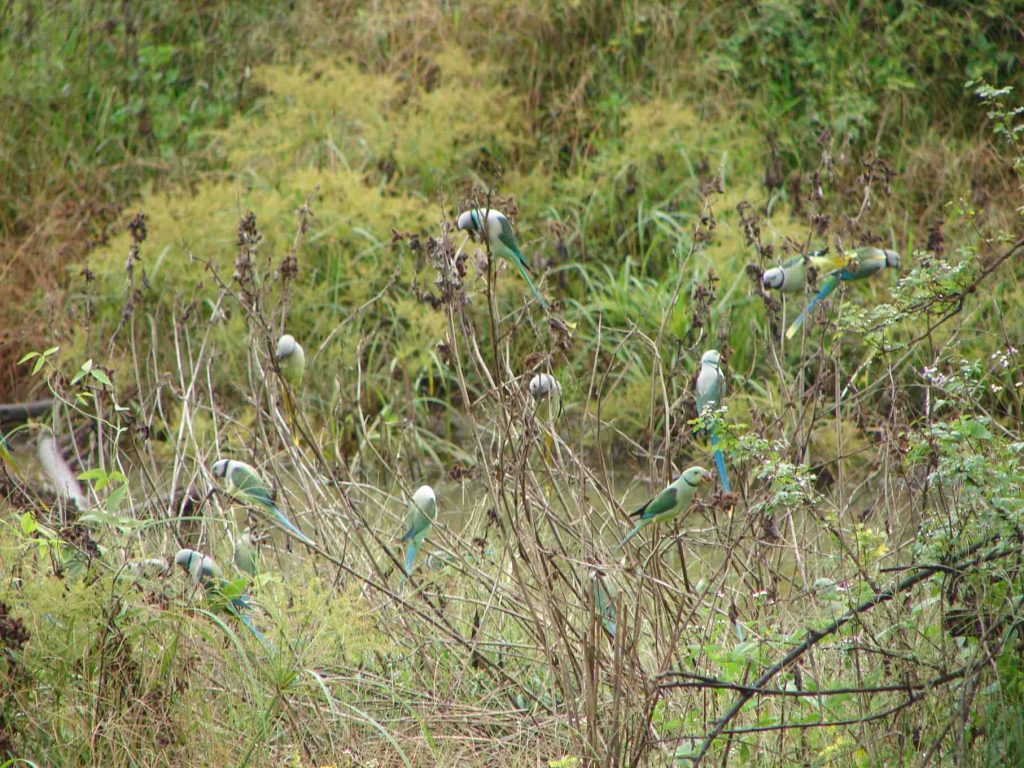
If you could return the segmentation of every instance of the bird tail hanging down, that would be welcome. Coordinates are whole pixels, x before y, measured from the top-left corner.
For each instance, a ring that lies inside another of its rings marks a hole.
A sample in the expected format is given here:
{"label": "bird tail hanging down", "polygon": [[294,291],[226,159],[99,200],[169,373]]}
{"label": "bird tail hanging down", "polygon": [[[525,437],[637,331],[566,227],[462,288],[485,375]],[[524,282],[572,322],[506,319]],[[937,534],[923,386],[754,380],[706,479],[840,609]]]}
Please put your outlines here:
{"label": "bird tail hanging down", "polygon": [[273,643],[256,627],[250,616],[237,606],[234,606],[234,612],[242,624],[269,650],[275,650]]}
{"label": "bird tail hanging down", "polygon": [[645,525],[647,521],[642,521],[633,528],[613,551],[621,550]]}
{"label": "bird tail hanging down", "polygon": [[816,306],[833,292],[839,283],[839,279],[833,276],[829,276],[824,281],[821,287],[815,296],[810,300],[805,308],[797,317],[786,332],[786,339],[792,339],[799,329],[807,316],[809,316]]}
{"label": "bird tail hanging down", "polygon": [[415,560],[422,541],[414,537],[408,540],[405,557],[405,572],[406,576],[411,576]]}
{"label": "bird tail hanging down", "polygon": [[292,441],[296,447],[300,446],[300,441],[297,418],[297,408],[294,396],[288,387],[284,386],[281,390],[283,404],[288,425],[292,435]]}
{"label": "bird tail hanging down", "polygon": [[520,259],[513,259],[513,260],[520,274],[526,282],[534,295],[540,304],[545,310],[549,309],[549,305],[531,279],[528,269],[524,261]]}
{"label": "bird tail hanging down", "polygon": [[616,635],[616,613],[613,599],[611,595],[601,582],[600,577],[594,580],[594,599],[596,612],[600,615],[604,628],[613,639]]}
{"label": "bird tail hanging down", "polygon": [[[728,480],[725,463],[724,456],[720,449],[715,448],[713,455],[724,493],[731,493],[731,488]],[[713,431],[710,436],[710,440],[712,447],[718,445],[718,440]]]}
{"label": "bird tail hanging down", "polygon": [[308,545],[315,545],[315,542],[307,536],[291,522],[287,518],[275,505],[269,509],[279,524],[301,541]]}

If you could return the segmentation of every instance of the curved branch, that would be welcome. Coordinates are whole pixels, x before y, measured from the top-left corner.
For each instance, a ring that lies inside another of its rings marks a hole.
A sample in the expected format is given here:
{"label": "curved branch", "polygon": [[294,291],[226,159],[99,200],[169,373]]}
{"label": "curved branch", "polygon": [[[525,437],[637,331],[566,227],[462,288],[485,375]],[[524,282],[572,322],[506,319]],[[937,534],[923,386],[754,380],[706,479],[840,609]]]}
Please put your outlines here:
{"label": "curved branch", "polygon": [[899,582],[893,588],[879,592],[847,612],[820,630],[812,629],[808,631],[803,641],[793,648],[769,668],[748,687],[740,691],[736,700],[718,720],[705,738],[698,753],[693,759],[695,767],[699,764],[710,748],[715,739],[727,732],[727,726],[738,714],[745,705],[778,674],[820,642],[860,615],[908,590],[950,567],[961,570],[1001,557],[1013,554],[1020,550],[1016,547],[998,549],[979,556],[975,556],[981,549],[995,541],[996,537],[992,537],[962,550],[942,563],[926,567]]}

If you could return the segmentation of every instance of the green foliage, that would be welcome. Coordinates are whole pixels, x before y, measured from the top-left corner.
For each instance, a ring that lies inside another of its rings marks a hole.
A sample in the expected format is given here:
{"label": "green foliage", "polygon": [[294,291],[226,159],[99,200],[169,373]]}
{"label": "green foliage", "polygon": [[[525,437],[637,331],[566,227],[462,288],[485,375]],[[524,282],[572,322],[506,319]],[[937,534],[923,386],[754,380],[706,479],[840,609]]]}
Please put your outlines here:
{"label": "green foliage", "polygon": [[[5,533],[0,544],[5,563],[18,563],[18,581],[7,568],[0,600],[28,633],[22,648],[12,646],[10,636],[0,638],[0,645],[7,643],[0,665],[6,672],[2,699],[5,733],[14,739],[14,754],[30,754],[42,764],[149,764],[186,755],[214,764],[250,741],[266,738],[267,728],[292,730],[272,714],[274,697],[283,690],[316,701],[321,689],[303,682],[289,653],[274,659],[227,614],[193,609],[199,598],[186,591],[186,579],[175,572],[166,580],[115,574],[104,561],[94,561],[74,579],[57,579],[45,557],[26,550],[26,542]],[[376,654],[388,653],[389,643],[369,619],[365,604],[353,590],[334,594],[311,573],[260,591],[260,600],[267,610],[256,617],[260,625],[302,627],[301,634],[269,632],[284,645],[296,643],[299,665],[327,658],[336,667],[369,664]],[[258,756],[254,765],[273,764]],[[339,707],[346,697],[339,689]]]}
{"label": "green foliage", "polygon": [[[59,255],[63,305],[46,318],[42,276],[21,304],[39,351],[17,351],[26,380],[96,428],[80,474],[98,503],[77,516],[50,493],[29,494],[35,480],[1,443],[0,480],[16,515],[1,537],[0,599],[25,623],[31,642],[0,641],[0,749],[51,764],[321,764],[459,764],[462,758],[555,765],[687,760],[739,690],[663,688],[674,668],[744,686],[816,631],[828,638],[768,685],[822,696],[758,696],[708,758],[745,764],[871,765],[906,762],[934,742],[960,761],[1020,762],[1020,570],[1009,555],[1023,524],[1019,285],[1014,253],[1021,213],[1020,7],[988,1],[966,12],[933,4],[765,2],[759,4],[299,2],[284,6],[14,2],[0,11],[0,98],[10,130],[0,132],[0,253]],[[256,579],[233,578],[218,597],[190,587],[182,574],[138,578],[121,567],[134,553],[200,545],[229,563],[228,533],[254,520],[206,492],[211,459],[241,456],[267,470],[282,508],[316,535],[316,553],[271,541]],[[727,406],[712,419],[735,478],[734,494],[707,493],[675,524],[613,552],[627,513],[673,470],[709,456],[690,413],[697,359],[711,345],[724,351]],[[762,293],[759,271],[810,248],[848,249],[869,242],[901,251],[904,267],[837,290],[791,343],[781,333],[809,296]],[[449,229],[457,209],[482,202],[507,210],[543,291],[560,305],[542,315],[506,263],[491,295],[486,252]],[[412,578],[398,581],[400,503],[409,487],[444,476],[443,515]],[[274,376],[273,343],[286,330],[305,345],[309,368],[293,415]],[[899,581],[973,547],[975,559],[850,617]],[[586,588],[597,569],[615,581],[616,637],[606,636]],[[552,370],[562,383],[566,415],[529,403],[524,384],[538,370]],[[277,651],[262,648],[224,603],[245,594]],[[68,233],[35,222],[69,196],[82,219]],[[957,679],[926,681],[959,669],[960,704],[941,697]],[[117,232],[114,209],[145,212]]]}

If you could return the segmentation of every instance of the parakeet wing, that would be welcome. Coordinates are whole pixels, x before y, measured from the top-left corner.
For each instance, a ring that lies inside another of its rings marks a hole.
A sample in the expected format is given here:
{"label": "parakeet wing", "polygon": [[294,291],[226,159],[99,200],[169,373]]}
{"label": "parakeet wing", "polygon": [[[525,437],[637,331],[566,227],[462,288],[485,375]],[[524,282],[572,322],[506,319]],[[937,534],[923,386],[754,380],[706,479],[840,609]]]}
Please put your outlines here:
{"label": "parakeet wing", "polygon": [[502,219],[498,238],[501,244],[514,254],[516,261],[528,272],[532,272],[531,268],[524,258],[519,248],[518,242],[512,229],[511,225],[507,219]]}
{"label": "parakeet wing", "polygon": [[232,471],[231,482],[237,491],[246,495],[255,502],[268,507],[276,507],[262,479],[246,467],[237,467]]}
{"label": "parakeet wing", "polygon": [[800,328],[806,318],[820,302],[826,298],[833,292],[840,282],[840,278],[836,272],[828,276],[823,282],[821,287],[816,295],[810,300],[805,308],[797,318],[795,319],[786,333],[786,338],[792,338]]}
{"label": "parakeet wing", "polygon": [[633,513],[632,516],[640,516],[642,520],[650,520],[673,509],[676,505],[677,497],[677,490],[673,487],[669,487]]}

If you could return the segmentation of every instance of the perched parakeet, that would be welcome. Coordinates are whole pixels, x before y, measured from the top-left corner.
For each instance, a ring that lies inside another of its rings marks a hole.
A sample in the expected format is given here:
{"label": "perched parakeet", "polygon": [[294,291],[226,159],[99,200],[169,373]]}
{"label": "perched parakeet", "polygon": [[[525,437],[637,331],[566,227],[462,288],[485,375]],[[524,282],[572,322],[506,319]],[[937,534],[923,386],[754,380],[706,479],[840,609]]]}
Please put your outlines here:
{"label": "perched parakeet", "polygon": [[288,333],[279,338],[276,350],[275,358],[282,375],[293,388],[297,389],[301,383],[305,367],[305,355],[302,346]]}
{"label": "perched parakeet", "polygon": [[[696,380],[696,404],[698,415],[702,416],[719,408],[724,394],[725,378],[721,369],[720,354],[717,350],[708,350],[701,357],[701,367]],[[720,449],[715,448],[713,455],[719,475],[723,491],[727,493],[731,492],[726,470],[724,457]],[[710,433],[710,441],[713,448],[719,442],[713,429]]]}
{"label": "perched parakeet", "polygon": [[457,222],[458,229],[467,231],[475,238],[487,238],[488,245],[492,254],[506,258],[514,264],[543,308],[547,309],[549,305],[530,278],[530,267],[522,254],[510,222],[505,215],[494,209],[483,210],[478,208],[462,212],[459,216]]}
{"label": "perched parakeet", "polygon": [[791,339],[800,328],[806,318],[820,302],[827,298],[838,286],[841,282],[865,279],[887,267],[899,269],[901,265],[901,258],[898,252],[870,247],[864,247],[853,250],[846,255],[850,261],[847,265],[829,274],[823,281],[819,290],[787,330],[786,337]]}
{"label": "perched parakeet", "polygon": [[640,520],[617,547],[621,548],[644,527],[651,523],[669,522],[690,505],[699,487],[705,483],[713,480],[713,475],[701,466],[692,466],[685,471],[658,495],[634,512],[631,516],[639,516]]}
{"label": "perched parakeet", "polygon": [[263,479],[253,467],[241,461],[222,459],[215,462],[212,467],[213,477],[224,479],[229,492],[241,500],[263,508],[268,511],[279,524],[302,542],[311,545],[315,543],[297,528],[279,509],[270,496],[267,485]]}
{"label": "perched parakeet", "polygon": [[807,283],[808,271],[812,269],[822,276],[849,265],[852,259],[851,255],[837,256],[830,256],[827,248],[821,250],[797,256],[787,261],[783,265],[765,271],[762,277],[762,286],[767,289],[776,289],[785,293],[802,292],[805,288]]}
{"label": "perched parakeet", "polygon": [[411,575],[413,566],[418,550],[429,532],[436,518],[437,512],[436,498],[433,489],[427,485],[423,485],[416,490],[409,504],[407,514],[407,531],[400,541],[407,542],[405,562],[405,570],[407,575]]}
{"label": "perched parakeet", "polygon": [[223,576],[219,567],[212,558],[192,549],[181,549],[176,554],[175,561],[190,577],[194,585],[201,585],[211,601],[222,602],[226,609],[238,618],[261,643],[268,647],[273,647],[266,637],[257,629],[248,613],[251,609],[250,599],[245,593],[229,599],[225,594],[225,590],[229,583]]}
{"label": "perched parakeet", "polygon": [[601,618],[604,628],[613,639],[616,635],[617,628],[616,621],[616,612],[614,602],[614,586],[609,590],[610,583],[606,586],[604,574],[596,571],[591,573],[591,578],[593,586],[593,595],[595,611]]}
{"label": "perched parakeet", "polygon": [[258,554],[249,528],[247,528],[233,541],[233,560],[235,565],[239,571],[249,576],[256,576],[258,569]]}
{"label": "perched parakeet", "polygon": [[[540,373],[531,378],[528,386],[530,394],[535,402],[539,403],[546,400],[551,404],[557,402],[558,414],[560,417],[563,409],[562,392],[561,387],[555,377],[547,373]],[[549,418],[551,414],[551,410],[549,408]]]}

